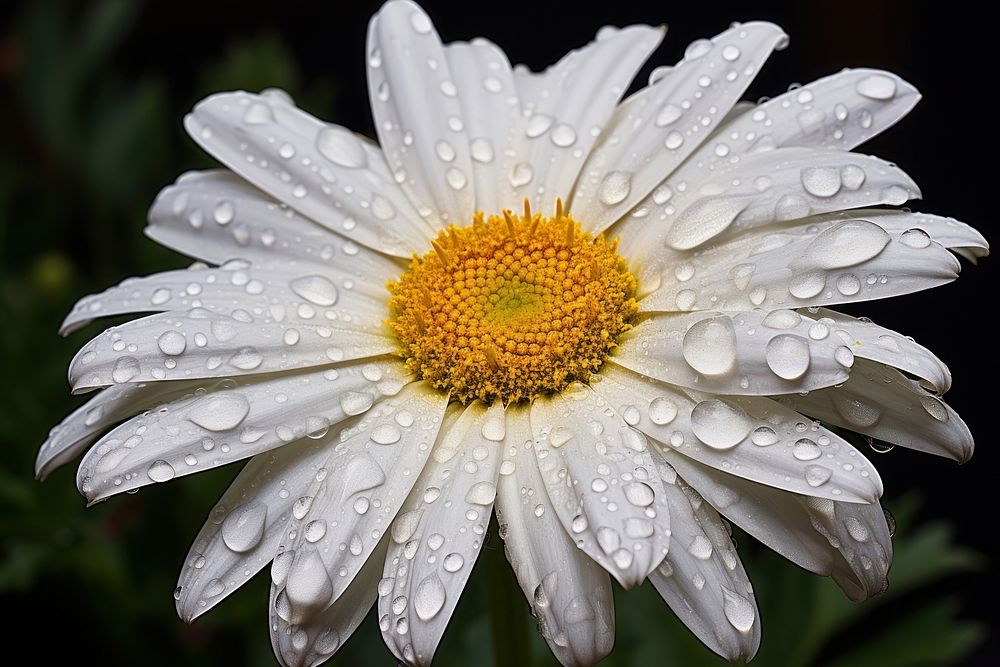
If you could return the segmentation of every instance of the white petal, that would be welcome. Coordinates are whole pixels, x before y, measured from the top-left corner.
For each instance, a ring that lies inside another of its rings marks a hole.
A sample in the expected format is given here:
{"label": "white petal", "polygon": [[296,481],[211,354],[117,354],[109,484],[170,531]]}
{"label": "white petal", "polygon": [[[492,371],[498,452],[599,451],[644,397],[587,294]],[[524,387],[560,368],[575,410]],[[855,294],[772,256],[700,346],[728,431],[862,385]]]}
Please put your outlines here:
{"label": "white petal", "polygon": [[685,480],[722,514],[769,547],[807,570],[833,577],[852,600],[861,600],[884,591],[886,573],[892,558],[892,547],[883,511],[877,502],[868,505],[836,502],[826,499],[800,496],[726,474],[695,462],[674,452],[663,451],[665,458]]}
{"label": "white petal", "polygon": [[379,251],[405,258],[414,252],[425,253],[430,229],[418,216],[394,182],[385,178],[385,165],[370,166],[379,155],[369,151],[362,140],[346,128],[325,123],[294,107],[264,96],[241,92],[215,94],[201,101],[185,119],[185,127],[191,137],[209,153],[254,185],[308,217]]}
{"label": "white petal", "polygon": [[190,549],[179,577],[175,596],[178,615],[188,623],[208,611],[247,581],[274,558],[295,504],[333,453],[334,445],[330,437],[319,440],[304,440],[252,457],[212,510]]}
{"label": "white petal", "polygon": [[578,175],[590,151],[612,117],[615,107],[640,67],[661,41],[665,30],[641,25],[635,25],[620,29],[608,27],[602,29],[594,42],[570,53],[541,74],[533,74],[521,69],[515,71],[524,118],[522,143],[518,153],[519,162],[508,175],[519,197],[529,197],[537,210],[548,210],[558,196],[568,201]]}
{"label": "white petal", "polygon": [[[186,313],[162,313],[131,321],[109,329],[86,344],[70,363],[69,379],[75,393],[115,384],[178,379],[182,380],[252,375],[330,365],[335,362],[363,359],[395,352],[399,344],[385,331],[365,331],[354,325],[331,321],[319,321],[314,324],[295,323],[294,327],[275,320],[275,311],[268,311],[255,317],[245,310],[236,309],[231,316],[217,314],[203,308],[194,308]],[[182,355],[171,354],[182,347],[180,338],[184,338]]]}
{"label": "white petal", "polygon": [[790,396],[781,398],[782,403],[797,411],[828,423],[844,427],[886,442],[952,459],[964,464],[972,455],[974,448],[973,438],[966,424],[952,408],[895,369],[868,360],[859,360],[850,378],[843,386],[812,392],[805,396]]}
{"label": "white petal", "polygon": [[367,615],[374,603],[387,541],[384,537],[375,548],[354,579],[343,592],[330,606],[299,624],[291,624],[280,614],[290,611],[287,594],[272,578],[269,606],[271,641],[276,658],[283,667],[312,667],[328,660],[350,637]]}
{"label": "white petal", "polygon": [[499,401],[488,408],[479,403],[470,404],[454,421],[443,426],[442,434],[413,489],[393,523],[378,599],[379,621],[384,641],[396,657],[409,665],[429,665],[481,550],[496,495],[502,442],[496,437],[504,428],[504,410]]}
{"label": "white petal", "polygon": [[[847,69],[786,92],[756,106],[720,129],[717,139],[726,143],[730,156],[789,146],[800,146],[849,151],[892,126],[908,113],[920,99],[920,94],[912,85],[893,73],[879,69]],[[706,158],[706,168],[711,168],[716,142],[707,142],[699,156]],[[884,94],[879,97],[871,97],[872,90],[879,85]]]}
{"label": "white petal", "polygon": [[968,225],[952,218],[900,210],[882,209],[852,211],[850,217],[860,217],[874,222],[892,234],[899,234],[903,242],[911,246],[921,247],[927,244],[927,240],[919,232],[924,232],[930,239],[955,252],[965,250],[970,253],[972,262],[989,254],[989,245],[980,232]]}
{"label": "white petal", "polygon": [[[734,27],[709,41],[703,39],[689,47],[687,57],[661,79],[625,104],[615,116],[606,136],[588,159],[573,196],[573,210],[592,230],[599,231],[611,225],[647,195],[685,160],[711,132],[739,98],[775,46],[788,37],[776,26],[769,23],[749,23]],[[615,187],[611,174],[623,174],[626,178]]]}
{"label": "white petal", "polygon": [[957,259],[937,243],[915,246],[905,236],[907,232],[891,233],[866,218],[831,220],[810,220],[767,234],[749,234],[708,248],[696,257],[689,255],[679,260],[686,269],[679,280],[676,266],[661,272],[654,263],[647,266],[654,276],[646,281],[657,288],[640,303],[643,310],[695,310],[709,308],[729,310],[789,308],[854,302],[884,298],[931,288],[955,280],[961,268]]}
{"label": "white petal", "polygon": [[[290,328],[314,328],[328,322],[339,328],[356,329],[364,333],[378,333],[387,314],[386,303],[388,295],[383,284],[380,295],[355,291],[353,283],[346,289],[342,276],[323,270],[315,273],[257,268],[242,260],[233,260],[218,268],[196,268],[164,272],[144,277],[127,279],[117,286],[79,300],[62,324],[60,332],[65,335],[86,325],[96,318],[133,313],[170,311],[183,314],[195,308],[244,321],[253,313]],[[181,356],[189,346],[196,347],[194,341],[185,341],[180,352],[171,355],[165,350],[178,348],[160,347],[169,356]]]}
{"label": "white petal", "polygon": [[507,430],[496,504],[497,518],[504,541],[506,554],[538,625],[539,631],[560,664],[570,666],[595,664],[610,653],[614,643],[613,597],[610,576],[575,545],[566,532],[548,498],[538,466],[531,451],[532,440],[527,407],[512,406],[507,409]]}
{"label": "white petal", "polygon": [[38,478],[43,479],[55,469],[80,455],[105,429],[142,411],[193,393],[201,384],[194,382],[171,382],[167,383],[133,383],[114,386],[98,392],[88,401],[69,415],[58,425],[50,430],[48,437],[39,450],[36,460],[35,471]]}
{"label": "white petal", "polygon": [[610,365],[601,372],[602,379],[594,388],[614,407],[621,405],[623,413],[630,409],[636,429],[661,443],[658,448],[674,451],[730,474],[800,494],[850,502],[872,503],[882,494],[882,485],[876,469],[860,452],[835,434],[769,398],[732,396],[719,398],[690,391],[685,393]]}
{"label": "white petal", "polygon": [[843,343],[851,348],[855,356],[889,365],[921,378],[940,394],[947,392],[951,385],[951,374],[947,366],[929,350],[912,339],[878,325],[867,319],[859,319],[827,309],[810,309],[808,317],[816,320],[820,326],[810,327],[810,337],[814,338],[829,335],[836,335]]}
{"label": "white petal", "polygon": [[[896,166],[873,157],[857,154],[802,148],[785,148],[749,156],[734,165],[729,165],[699,182],[689,183],[687,188],[663,201],[664,195],[651,195],[616,229],[623,237],[622,252],[635,260],[646,259],[655,269],[675,263],[678,253],[697,247],[710,240],[720,241],[747,230],[763,227],[774,222],[807,218],[818,214],[880,204],[900,205],[921,195],[916,184]],[[665,187],[679,189],[678,182],[671,179]]]}
{"label": "white petal", "polygon": [[753,658],[760,644],[761,625],[753,590],[730,536],[729,528],[712,507],[705,503],[699,494],[685,483],[669,465],[662,464],[661,476],[671,509],[672,527],[670,551],[663,563],[649,575],[649,580],[683,623],[708,647],[731,662],[746,662]]}
{"label": "white petal", "polygon": [[305,272],[319,270],[342,286],[351,281],[357,290],[381,296],[385,294],[385,281],[397,277],[401,264],[348,239],[352,230],[340,229],[340,236],[301,216],[293,209],[269,197],[226,169],[187,173],[159,193],[151,208],[146,234],[161,244],[193,257],[219,265],[236,258],[244,258],[259,266],[287,270],[294,267]]}
{"label": "white petal", "polygon": [[517,208],[518,200],[508,176],[517,161],[512,157],[519,142],[520,110],[510,65],[505,54],[495,45],[483,39],[476,39],[469,43],[453,43],[445,46],[445,52],[459,96],[462,112],[459,124],[455,122],[456,117],[448,119],[449,130],[460,132],[454,128],[463,126],[468,139],[475,193],[475,210],[490,213],[497,213],[506,208]]}
{"label": "white petal", "polygon": [[448,401],[448,395],[434,390],[425,382],[409,384],[395,399],[377,404],[369,414],[340,434],[335,458],[316,478],[308,493],[307,510],[292,518],[284,545],[286,552],[291,553],[287,578],[284,583],[289,613],[282,617],[295,626],[316,615],[340,597],[381,541],[414,485],[436,439]]}
{"label": "white petal", "polygon": [[449,126],[449,119],[458,118],[464,123],[462,96],[479,94],[479,90],[468,91],[459,90],[440,40],[429,18],[419,6],[406,0],[386,3],[370,22],[368,34],[368,78],[370,98],[376,129],[388,163],[401,187],[418,212],[436,225],[452,224],[465,225],[472,220],[475,202],[473,176],[469,139],[464,129],[456,131]]}
{"label": "white petal", "polygon": [[706,312],[683,314],[657,314],[642,321],[622,336],[612,358],[618,363],[641,374],[666,382],[703,391],[728,394],[769,395],[802,392],[838,384],[846,380],[854,355],[836,336],[818,340],[808,337],[812,321],[792,311],[750,311],[737,313]]}
{"label": "white petal", "polygon": [[332,425],[367,411],[383,397],[397,394],[410,377],[398,361],[379,360],[372,363],[304,373],[221,380],[210,384],[135,417],[110,431],[83,457],[77,476],[78,487],[91,503],[118,493],[212,468],[249,457],[304,437],[323,437]]}
{"label": "white petal", "polygon": [[603,399],[587,386],[577,383],[554,396],[536,398],[531,407],[530,419],[537,463],[553,509],[571,539],[627,589],[639,584],[663,560],[669,545],[669,510],[644,436],[626,423]]}

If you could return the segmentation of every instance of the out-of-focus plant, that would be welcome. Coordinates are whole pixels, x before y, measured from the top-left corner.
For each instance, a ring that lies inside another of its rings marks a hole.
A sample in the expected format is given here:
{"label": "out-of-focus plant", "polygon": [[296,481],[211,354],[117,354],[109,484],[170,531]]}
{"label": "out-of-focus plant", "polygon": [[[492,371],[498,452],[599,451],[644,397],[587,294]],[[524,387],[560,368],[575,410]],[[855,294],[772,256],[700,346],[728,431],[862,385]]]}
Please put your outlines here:
{"label": "out-of-focus plant", "polygon": [[[88,652],[106,664],[272,665],[265,632],[256,631],[266,620],[267,572],[191,627],[174,616],[171,593],[187,547],[209,508],[236,471],[231,467],[146,490],[85,511],[72,483],[72,465],[55,473],[52,483],[40,484],[31,478],[33,455],[51,421],[80,402],[68,396],[63,372],[81,340],[63,341],[54,332],[74,299],[134,273],[180,266],[185,261],[145,240],[140,232],[147,207],[158,190],[185,169],[208,165],[183,137],[179,120],[196,99],[220,89],[283,87],[318,114],[329,108],[336,88],[330,81],[315,81],[305,88],[286,40],[268,33],[228,41],[219,60],[207,62],[187,91],[174,90],[161,72],[125,67],[120,53],[136,31],[145,3],[126,1],[80,3],[32,0],[0,41],[0,119],[7,132],[0,156],[0,426],[0,593],[28,632],[55,609],[67,633],[88,637]],[[977,567],[980,557],[954,544],[946,523],[913,524],[914,500],[897,505],[896,557],[888,593],[864,605],[851,604],[828,580],[801,572],[742,537],[742,553],[758,595],[766,633],[755,666],[799,665],[900,667],[955,663],[981,640],[982,628],[957,618],[958,605],[941,582]],[[436,658],[436,665],[552,664],[548,651],[535,631],[494,533],[479,567],[491,569],[489,576],[474,576]],[[607,665],[721,665],[664,608],[648,585],[617,600],[617,646]],[[370,616],[331,665],[392,664]],[[49,646],[50,657],[73,646]]]}

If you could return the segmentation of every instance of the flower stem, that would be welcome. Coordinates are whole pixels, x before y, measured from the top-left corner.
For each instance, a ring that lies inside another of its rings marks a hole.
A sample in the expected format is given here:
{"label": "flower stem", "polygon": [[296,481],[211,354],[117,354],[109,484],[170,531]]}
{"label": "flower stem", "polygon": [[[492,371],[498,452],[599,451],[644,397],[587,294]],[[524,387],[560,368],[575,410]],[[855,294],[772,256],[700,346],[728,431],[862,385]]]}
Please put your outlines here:
{"label": "flower stem", "polygon": [[509,665],[528,665],[530,658],[526,616],[529,611],[513,573],[507,562],[504,554],[503,543],[496,530],[496,522],[494,519],[486,546],[489,605],[491,617],[491,626],[494,649],[494,664],[498,667]]}

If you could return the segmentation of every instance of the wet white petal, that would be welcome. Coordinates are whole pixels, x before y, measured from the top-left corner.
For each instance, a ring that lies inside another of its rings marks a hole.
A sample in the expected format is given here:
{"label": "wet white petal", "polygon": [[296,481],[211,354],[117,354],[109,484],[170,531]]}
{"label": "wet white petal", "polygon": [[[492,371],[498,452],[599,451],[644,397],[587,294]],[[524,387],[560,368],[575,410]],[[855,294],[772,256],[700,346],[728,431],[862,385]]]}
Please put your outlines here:
{"label": "wet white petal", "polygon": [[549,210],[557,196],[567,200],[588,153],[602,135],[619,101],[643,62],[660,43],[664,30],[635,24],[623,29],[607,27],[601,30],[595,41],[570,53],[540,74],[533,74],[522,68],[516,70],[516,82],[525,118],[521,128],[523,139],[517,152],[520,161],[509,174],[519,197],[528,196],[537,210]]}
{"label": "wet white petal", "polygon": [[861,600],[878,594],[885,589],[887,571],[892,558],[892,546],[883,511],[878,502],[870,504],[842,503],[820,498],[801,496],[739,478],[700,464],[675,453],[665,451],[664,456],[683,478],[722,514],[769,547],[802,567],[815,573],[832,576],[852,600]]}
{"label": "wet white petal", "polygon": [[781,397],[781,402],[793,409],[828,423],[844,427],[882,441],[964,462],[973,455],[974,441],[968,427],[955,411],[939,398],[891,367],[865,360],[859,360],[856,368],[843,386],[812,392],[805,396]]}
{"label": "wet white petal", "polygon": [[333,452],[334,437],[328,437],[318,440],[306,440],[252,457],[210,513],[206,522],[195,539],[182,567],[175,595],[178,614],[188,622],[208,611],[247,581],[274,558],[294,506],[306,492],[317,472],[327,464]]}
{"label": "wet white petal", "polygon": [[39,449],[35,466],[36,476],[41,480],[58,467],[77,457],[107,428],[136,414],[160,404],[169,402],[186,395],[190,395],[202,385],[197,382],[174,382],[170,383],[131,383],[109,387],[94,394],[92,398],[65,418],[51,430],[46,440]]}
{"label": "wet white petal", "polygon": [[942,285],[955,279],[961,269],[957,259],[936,242],[914,248],[904,237],[905,231],[892,234],[868,219],[852,218],[825,221],[807,220],[803,224],[758,235],[750,234],[712,246],[698,256],[684,259],[691,275],[686,281],[677,280],[675,271],[648,266],[655,288],[641,303],[644,310],[690,310],[713,309],[736,310],[787,308],[866,301],[909,293]]}
{"label": "wet white petal", "polygon": [[[327,124],[294,107],[263,96],[242,92],[216,94],[200,102],[185,119],[185,129],[204,149],[253,184],[315,221],[382,252],[406,258],[413,252],[424,252],[427,247],[426,239],[431,230],[409,204],[395,182],[385,178],[388,169],[383,165],[370,165],[378,153],[369,152],[360,138],[341,126]],[[291,147],[291,157],[282,157],[282,148]],[[347,222],[348,217],[356,223],[352,228]]]}
{"label": "wet white petal", "polygon": [[379,580],[387,542],[387,538],[382,538],[353,580],[332,604],[303,622],[294,624],[282,616],[282,612],[290,611],[287,592],[272,579],[269,601],[270,628],[272,644],[279,663],[285,667],[312,667],[328,660],[350,637],[367,615],[375,601],[377,584]]}
{"label": "wet white petal", "polygon": [[499,481],[496,505],[499,528],[505,544],[505,552],[525,596],[539,625],[539,632],[562,665],[593,665],[608,654],[614,645],[614,619],[611,580],[607,573],[579,549],[563,528],[550,502],[536,461],[532,452],[532,439],[527,408],[511,406],[507,411],[507,436],[504,442],[504,463]]}
{"label": "wet white petal", "polygon": [[447,118],[450,134],[443,141],[451,141],[463,130],[468,139],[475,196],[475,211],[498,212],[505,208],[516,207],[518,200],[508,176],[518,162],[513,156],[521,140],[518,130],[520,123],[520,109],[511,68],[506,56],[497,46],[483,39],[476,39],[469,43],[458,42],[446,45],[444,50],[454,79],[463,115]]}
{"label": "wet white petal", "polygon": [[728,394],[771,395],[807,391],[841,383],[847,379],[853,353],[838,339],[829,337],[819,340],[808,337],[811,320],[789,310],[768,314],[756,311],[735,313],[708,312],[684,314],[659,314],[642,321],[622,337],[613,357],[616,362],[644,375],[666,382],[699,390]]}
{"label": "wet white petal", "polygon": [[760,644],[761,624],[752,587],[731,539],[728,528],[715,510],[703,500],[699,494],[685,483],[667,463],[661,466],[661,476],[671,509],[672,523],[671,546],[666,559],[649,576],[649,580],[683,623],[708,647],[731,662],[745,662],[753,657]]}
{"label": "wet white petal", "polygon": [[397,397],[378,404],[358,422],[341,433],[336,450],[337,458],[316,476],[306,495],[309,499],[303,512],[294,515],[282,547],[292,555],[284,586],[290,609],[287,621],[295,626],[316,615],[341,596],[386,534],[423,468],[442,423],[448,396],[420,382],[406,386]]}
{"label": "wet white petal", "polygon": [[[773,48],[786,37],[778,27],[769,23],[754,22],[735,26],[704,44],[704,48],[689,49],[688,56],[658,81],[629,100],[619,108],[608,129],[607,136],[588,159],[574,192],[573,210],[589,229],[602,230],[620,218],[647,195],[687,158],[719,123],[749,84]],[[615,171],[627,175],[629,187],[619,196],[613,196],[606,185],[607,174]]]}
{"label": "wet white petal", "polygon": [[399,174],[400,187],[420,214],[436,225],[453,224],[464,225],[471,221],[475,203],[469,136],[464,128],[456,130],[449,126],[449,119],[458,118],[465,125],[462,96],[479,94],[478,90],[459,90],[448,58],[429,18],[417,4],[405,0],[385,4],[370,22],[368,36],[368,78],[370,99],[377,132],[387,163],[394,174]]}
{"label": "wet white petal", "polygon": [[[378,356],[395,352],[399,345],[386,331],[348,322],[323,319],[315,322],[292,322],[303,313],[291,303],[288,308],[278,303],[274,308],[255,315],[237,306],[229,316],[198,307],[183,313],[161,313],[128,322],[106,331],[85,345],[70,363],[69,378],[75,393],[117,384],[154,381],[228,377],[301,369]],[[180,336],[184,339],[182,353],[172,354],[180,348]],[[316,311],[306,304],[305,314]],[[168,344],[164,350],[164,335]]]}
{"label": "wet white petal", "polygon": [[810,337],[832,335],[837,337],[851,348],[855,356],[889,365],[921,378],[938,393],[946,393],[951,385],[951,374],[947,366],[934,354],[911,338],[880,326],[867,319],[859,319],[827,309],[809,309],[808,316],[816,320],[816,324],[810,326]]}
{"label": "wet white petal", "polygon": [[660,562],[667,553],[669,542],[669,510],[644,436],[630,426],[601,396],[585,385],[576,383],[559,395],[537,398],[531,405],[530,421],[538,467],[552,507],[570,538],[627,589],[639,584]]}
{"label": "wet white petal", "polygon": [[220,380],[212,382],[137,416],[115,428],[94,445],[82,459],[77,475],[78,486],[91,503],[119,493],[241,460],[298,439],[323,437],[332,426],[347,418],[366,412],[382,398],[398,394],[410,377],[397,361],[380,360],[371,363],[303,373]]}
{"label": "wet white petal", "polygon": [[652,267],[643,273],[677,262],[678,253],[698,247],[710,240],[718,243],[746,231],[778,222],[801,219],[834,211],[881,204],[899,205],[921,196],[915,183],[897,167],[879,159],[857,154],[801,148],[784,148],[750,156],[735,165],[729,165],[699,182],[692,183],[658,206],[655,194],[639,208],[658,224],[649,225],[645,219],[627,218],[619,230],[625,239],[622,250],[635,261],[646,259]]}
{"label": "wet white petal", "polygon": [[[482,548],[497,492],[501,447],[486,427],[490,420],[504,420],[504,408],[498,401],[489,408],[475,402],[446,423],[430,458],[393,524],[378,599],[378,612],[384,641],[398,658],[407,664],[426,665],[430,663]],[[399,633],[400,625],[406,625],[407,632]]]}
{"label": "wet white petal", "polygon": [[159,193],[150,210],[146,234],[158,242],[192,257],[216,264],[239,258],[248,260],[256,266],[286,270],[320,271],[340,285],[352,284],[352,289],[384,299],[386,281],[398,275],[400,265],[379,253],[351,240],[357,221],[352,218],[344,220],[336,234],[297,213],[293,208],[270,197],[231,172],[223,170],[186,173]]}
{"label": "wet white petal", "polygon": [[[657,441],[655,449],[673,451],[730,474],[800,494],[842,501],[870,503],[882,494],[882,484],[877,472],[868,460],[850,444],[828,430],[769,398],[735,396],[720,398],[691,391],[685,392],[610,366],[594,389],[613,406],[634,406],[639,416],[634,427]],[[671,406],[670,419],[666,420],[657,415],[667,401]]]}

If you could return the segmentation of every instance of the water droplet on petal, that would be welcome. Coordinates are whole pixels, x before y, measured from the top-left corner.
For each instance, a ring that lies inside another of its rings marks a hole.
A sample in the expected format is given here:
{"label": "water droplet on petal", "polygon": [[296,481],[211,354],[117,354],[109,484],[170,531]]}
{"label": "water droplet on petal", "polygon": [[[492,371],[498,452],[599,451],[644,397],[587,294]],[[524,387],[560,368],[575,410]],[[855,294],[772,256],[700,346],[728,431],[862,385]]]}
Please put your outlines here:
{"label": "water droplet on petal", "polygon": [[724,601],[723,599],[723,610],[727,619],[734,628],[742,633],[748,633],[751,629],[755,621],[755,612],[754,607],[750,601],[745,597],[723,586]]}
{"label": "water droplet on petal", "polygon": [[885,101],[892,99],[896,93],[896,82],[891,78],[885,75],[879,74],[872,74],[859,81],[856,86],[856,91],[861,95],[870,99]]}
{"label": "water droplet on petal", "polygon": [[217,432],[226,431],[236,428],[246,417],[250,410],[250,403],[242,394],[234,393],[218,393],[205,396],[192,406],[188,413],[187,417],[190,421],[207,430]]}
{"label": "water droplet on petal", "polygon": [[414,608],[417,615],[422,621],[429,621],[437,615],[444,605],[446,598],[446,590],[440,578],[436,573],[432,573],[423,579],[417,586],[414,598]]}
{"label": "water droplet on petal", "polygon": [[765,354],[766,361],[770,370],[783,379],[788,380],[795,380],[801,378],[809,368],[810,362],[809,342],[801,336],[790,334],[781,334],[772,338],[767,344]]}
{"label": "water droplet on petal", "polygon": [[705,375],[718,375],[726,373],[733,368],[737,354],[735,329],[731,317],[723,315],[703,319],[692,325],[685,334],[682,344],[682,353],[685,360],[694,370]]}
{"label": "water droplet on petal", "polygon": [[698,403],[691,412],[691,427],[696,437],[705,444],[714,449],[724,450],[734,447],[744,440],[750,432],[752,423],[745,411],[737,405],[724,402],[717,399],[711,399]]}
{"label": "water droplet on petal", "polygon": [[161,459],[153,462],[147,470],[147,474],[151,481],[160,483],[168,481],[175,476],[175,469],[166,461]]}
{"label": "water droplet on petal", "polygon": [[236,508],[229,512],[222,524],[221,531],[223,541],[228,548],[237,553],[242,553],[253,549],[260,541],[264,532],[267,513],[267,507],[263,502],[253,501]]}
{"label": "water droplet on petal", "polygon": [[335,164],[343,167],[357,169],[367,166],[367,155],[361,141],[350,131],[343,127],[331,125],[324,128],[316,136],[316,147],[321,155]]}
{"label": "water droplet on petal", "polygon": [[619,203],[625,200],[629,194],[631,186],[631,175],[621,171],[612,171],[605,175],[601,183],[599,190],[599,197],[601,202],[607,206],[611,206]]}
{"label": "water droplet on petal", "polygon": [[313,304],[325,307],[334,305],[338,298],[338,291],[334,284],[328,279],[319,275],[312,275],[294,279],[290,284],[292,291],[300,297]]}

